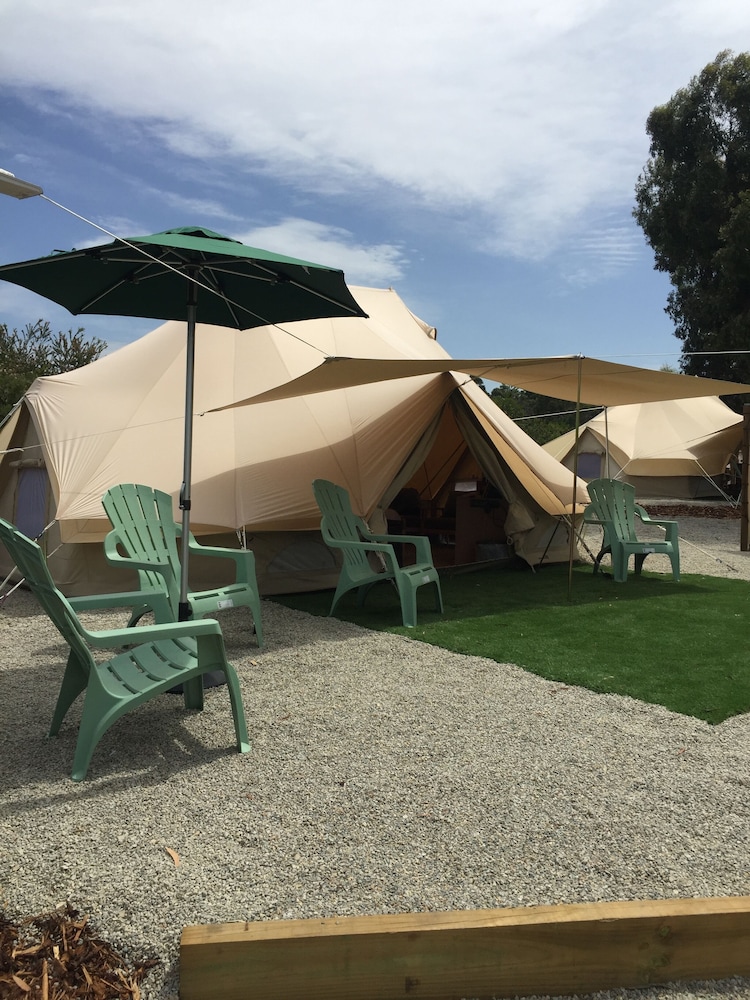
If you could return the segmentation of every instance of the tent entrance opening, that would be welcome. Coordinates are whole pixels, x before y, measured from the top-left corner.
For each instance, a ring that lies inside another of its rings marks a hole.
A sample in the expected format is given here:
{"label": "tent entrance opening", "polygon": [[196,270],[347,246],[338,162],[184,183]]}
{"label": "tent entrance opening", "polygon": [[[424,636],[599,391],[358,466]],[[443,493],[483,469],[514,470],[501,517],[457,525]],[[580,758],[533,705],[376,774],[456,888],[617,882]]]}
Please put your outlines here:
{"label": "tent entrance opening", "polygon": [[[431,496],[411,484],[400,491],[393,501],[387,513],[388,531],[395,534],[412,534],[425,535],[430,539],[435,566],[443,567],[508,558],[507,538],[504,526],[508,509],[507,503],[497,490],[482,477],[447,481],[435,495]],[[404,554],[408,556],[409,546]]]}

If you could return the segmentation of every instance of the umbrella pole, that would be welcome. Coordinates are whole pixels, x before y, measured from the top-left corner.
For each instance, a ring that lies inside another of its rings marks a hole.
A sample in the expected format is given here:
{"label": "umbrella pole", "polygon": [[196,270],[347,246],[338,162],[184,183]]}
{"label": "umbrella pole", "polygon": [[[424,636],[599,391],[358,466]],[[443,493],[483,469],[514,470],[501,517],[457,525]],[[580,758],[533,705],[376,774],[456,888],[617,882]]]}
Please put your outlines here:
{"label": "umbrella pole", "polygon": [[193,410],[195,341],[197,306],[197,285],[191,279],[188,283],[187,308],[186,377],[185,400],[183,478],[180,493],[180,507],[182,511],[181,557],[180,593],[178,615],[178,621],[188,621],[192,616],[192,609],[187,599],[188,591],[189,540],[190,532],[192,445],[193,431]]}

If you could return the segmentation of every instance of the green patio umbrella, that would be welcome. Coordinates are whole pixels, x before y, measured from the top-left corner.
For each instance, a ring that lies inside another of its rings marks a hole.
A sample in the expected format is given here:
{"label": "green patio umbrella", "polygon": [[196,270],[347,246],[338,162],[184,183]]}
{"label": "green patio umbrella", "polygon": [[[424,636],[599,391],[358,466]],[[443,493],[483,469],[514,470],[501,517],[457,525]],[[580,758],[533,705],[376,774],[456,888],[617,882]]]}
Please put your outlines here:
{"label": "green patio umbrella", "polygon": [[25,287],[64,306],[74,315],[92,314],[123,315],[166,320],[185,320],[187,324],[187,347],[183,481],[180,493],[182,516],[182,549],[180,619],[189,618],[188,589],[188,540],[190,524],[195,329],[199,317],[201,323],[245,330],[255,327],[317,318],[366,315],[348,290],[342,271],[248,246],[206,229],[187,226],[148,236],[114,240],[108,244],[0,266],[0,278]]}

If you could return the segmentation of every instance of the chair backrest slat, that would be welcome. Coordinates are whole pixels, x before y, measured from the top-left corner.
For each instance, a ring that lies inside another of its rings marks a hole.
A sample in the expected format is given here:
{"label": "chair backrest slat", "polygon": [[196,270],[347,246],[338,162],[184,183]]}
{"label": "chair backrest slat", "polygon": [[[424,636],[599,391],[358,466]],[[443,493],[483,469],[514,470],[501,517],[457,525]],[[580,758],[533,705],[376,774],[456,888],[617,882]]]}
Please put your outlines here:
{"label": "chair backrest slat", "polygon": [[635,489],[631,484],[611,479],[592,480],[587,485],[590,501],[598,520],[610,523],[618,538],[628,541],[636,541],[635,504]]}
{"label": "chair backrest slat", "polygon": [[169,569],[163,574],[147,570],[139,571],[140,584],[143,589],[167,587],[171,607],[176,613],[179,602],[180,559],[178,545],[178,529],[174,519],[171,497],[164,492],[139,484],[120,484],[109,489],[103,498],[102,502],[124,555],[145,562],[151,561],[169,565]]}
{"label": "chair backrest slat", "polygon": [[[324,539],[329,538],[335,541],[360,542],[367,539],[370,532],[364,520],[352,511],[349,495],[345,489],[327,480],[318,479],[313,482],[314,496],[322,514],[321,529]],[[347,548],[341,550],[343,559],[351,566],[371,571],[367,552],[360,548]]]}

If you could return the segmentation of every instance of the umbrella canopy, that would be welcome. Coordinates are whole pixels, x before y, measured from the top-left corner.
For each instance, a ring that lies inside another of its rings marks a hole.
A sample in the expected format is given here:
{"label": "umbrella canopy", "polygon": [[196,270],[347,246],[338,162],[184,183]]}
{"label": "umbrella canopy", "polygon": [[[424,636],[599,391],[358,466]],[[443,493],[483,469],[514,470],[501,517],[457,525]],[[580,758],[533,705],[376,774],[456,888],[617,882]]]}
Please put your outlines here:
{"label": "umbrella canopy", "polygon": [[255,327],[314,318],[366,315],[352,296],[340,270],[246,246],[240,242],[203,228],[186,227],[139,238],[117,239],[108,244],[0,266],[0,278],[23,286],[66,307],[74,315],[95,314],[124,315],[187,321],[187,346],[183,480],[180,498],[183,519],[180,618],[190,617],[190,609],[187,603],[190,514],[195,329],[199,314],[201,323],[246,330]]}
{"label": "umbrella canopy", "polygon": [[90,248],[54,253],[46,257],[0,266],[0,278],[27,288],[66,307],[73,315],[90,314],[123,315],[166,320],[186,320],[187,276],[202,293],[200,297],[199,318],[201,323],[243,329],[289,321],[334,316],[364,316],[348,289],[342,271],[251,247],[207,229],[186,227],[142,237],[133,237]]}

